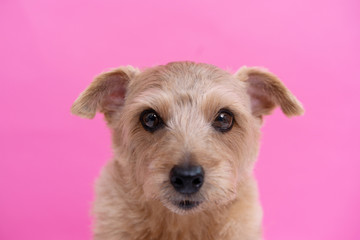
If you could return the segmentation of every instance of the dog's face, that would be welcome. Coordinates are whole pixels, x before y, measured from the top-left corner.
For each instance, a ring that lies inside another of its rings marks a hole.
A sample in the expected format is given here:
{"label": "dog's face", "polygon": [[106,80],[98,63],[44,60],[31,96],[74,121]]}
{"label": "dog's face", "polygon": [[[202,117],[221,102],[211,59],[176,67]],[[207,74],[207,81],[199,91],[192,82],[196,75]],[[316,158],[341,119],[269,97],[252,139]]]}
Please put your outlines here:
{"label": "dog's face", "polygon": [[257,156],[262,116],[270,113],[275,106],[279,105],[287,116],[302,114],[302,106],[296,99],[274,75],[257,68],[242,68],[234,75],[211,65],[179,62],[147,69],[142,72],[130,67],[124,67],[100,75],[78,99],[73,106],[72,113],[92,118],[97,110],[103,112],[109,125],[113,132],[113,143],[115,151],[115,157],[128,172],[133,184],[143,195],[145,199],[161,201],[168,209],[180,214],[195,212],[225,204],[237,197],[238,190],[251,174]]}

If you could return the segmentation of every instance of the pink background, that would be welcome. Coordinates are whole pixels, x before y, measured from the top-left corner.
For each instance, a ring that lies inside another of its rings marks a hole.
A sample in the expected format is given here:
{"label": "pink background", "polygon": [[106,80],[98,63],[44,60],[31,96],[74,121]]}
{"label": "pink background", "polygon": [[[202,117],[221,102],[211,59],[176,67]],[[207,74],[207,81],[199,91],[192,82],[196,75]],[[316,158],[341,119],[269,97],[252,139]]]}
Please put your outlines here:
{"label": "pink background", "polygon": [[210,63],[234,71],[242,65],[256,65],[265,66],[278,75],[303,103],[306,109],[305,117],[287,119],[278,110],[266,120],[260,156],[256,170],[264,211],[264,233],[267,240],[319,240],[360,239],[360,158],[359,154],[360,114],[359,108],[360,66],[360,4],[358,0],[343,0],[207,1],[97,1],[51,0],[37,1],[1,0],[0,5],[0,110],[0,239],[75,240],[91,238],[89,209],[93,198],[93,182],[102,166],[111,156],[109,133],[100,115],[92,121],[70,115],[69,109],[75,98],[90,82],[94,76],[106,69],[120,65],[151,66],[177,60],[190,60]]}

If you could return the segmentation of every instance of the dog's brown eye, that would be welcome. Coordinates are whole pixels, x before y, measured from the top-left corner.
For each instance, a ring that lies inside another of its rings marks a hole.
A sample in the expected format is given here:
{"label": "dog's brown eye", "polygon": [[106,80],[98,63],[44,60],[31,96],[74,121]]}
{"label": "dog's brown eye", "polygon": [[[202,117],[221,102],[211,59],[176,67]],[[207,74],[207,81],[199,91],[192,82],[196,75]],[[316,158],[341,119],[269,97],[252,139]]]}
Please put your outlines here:
{"label": "dog's brown eye", "polygon": [[162,126],[163,126],[163,122],[159,115],[157,114],[155,110],[151,109],[150,109],[143,111],[140,116],[140,121],[145,130],[152,132],[153,132]]}
{"label": "dog's brown eye", "polygon": [[234,122],[234,118],[233,114],[229,111],[225,109],[221,109],[217,114],[214,121],[212,125],[217,131],[224,132],[231,130],[232,127]]}

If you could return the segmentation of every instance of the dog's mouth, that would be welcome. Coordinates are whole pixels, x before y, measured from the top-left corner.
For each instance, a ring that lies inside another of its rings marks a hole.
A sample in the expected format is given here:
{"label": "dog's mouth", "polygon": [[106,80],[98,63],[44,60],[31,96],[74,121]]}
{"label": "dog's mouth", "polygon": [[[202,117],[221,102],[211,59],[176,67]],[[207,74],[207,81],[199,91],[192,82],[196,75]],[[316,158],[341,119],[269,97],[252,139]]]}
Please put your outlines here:
{"label": "dog's mouth", "polygon": [[184,200],[179,200],[181,201],[173,201],[173,204],[183,210],[188,210],[193,209],[201,204],[201,201]]}

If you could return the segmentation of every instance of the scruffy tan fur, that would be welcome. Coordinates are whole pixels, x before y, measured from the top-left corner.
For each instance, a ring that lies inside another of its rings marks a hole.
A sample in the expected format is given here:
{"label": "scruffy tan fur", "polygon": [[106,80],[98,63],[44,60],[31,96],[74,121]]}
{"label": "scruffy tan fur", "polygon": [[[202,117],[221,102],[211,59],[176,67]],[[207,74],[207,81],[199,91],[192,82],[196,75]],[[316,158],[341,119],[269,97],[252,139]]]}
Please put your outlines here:
{"label": "scruffy tan fur", "polygon": [[[87,118],[93,118],[97,111],[102,112],[112,133],[113,139],[114,158],[104,168],[96,184],[96,198],[93,211],[95,217],[94,240],[156,239],[173,240],[208,240],[212,239],[225,240],[261,240],[261,225],[262,213],[258,198],[257,185],[252,172],[258,153],[260,132],[263,116],[269,114],[278,105],[287,116],[299,115],[303,113],[303,107],[292,94],[275,76],[264,69],[253,67],[243,67],[235,75],[211,65],[188,62],[176,62],[141,70],[131,67],[121,67],[99,75],[79,97],[72,106],[72,113]],[[171,168],[184,162],[195,163],[203,167],[205,174],[204,183],[199,192],[187,197],[195,201],[202,201],[200,205],[190,210],[184,210],[171,203],[186,198],[181,194],[177,193],[170,184],[169,175]],[[146,131],[140,123],[139,116],[144,109],[154,109],[164,121],[165,127],[154,132]],[[218,132],[211,126],[218,111],[224,108],[229,109],[234,114],[235,124],[229,132]]]}

